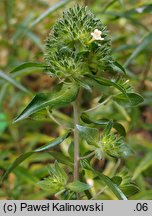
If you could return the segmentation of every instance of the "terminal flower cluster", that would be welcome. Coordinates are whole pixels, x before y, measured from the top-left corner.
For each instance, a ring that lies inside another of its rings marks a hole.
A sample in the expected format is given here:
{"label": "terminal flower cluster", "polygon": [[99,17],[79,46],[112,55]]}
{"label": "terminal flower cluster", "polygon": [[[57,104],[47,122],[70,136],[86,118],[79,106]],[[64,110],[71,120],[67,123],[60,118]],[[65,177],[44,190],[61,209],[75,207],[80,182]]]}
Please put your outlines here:
{"label": "terminal flower cluster", "polygon": [[106,28],[102,23],[100,19],[96,18],[94,15],[87,7],[76,6],[69,9],[63,13],[63,17],[57,21],[52,30],[46,42],[46,46],[45,57],[47,69],[51,75],[55,75],[59,78],[64,78],[70,80],[77,78],[83,79],[83,75],[88,73],[92,74],[97,73],[101,73],[113,67],[113,61],[110,52],[110,47],[111,43]]}

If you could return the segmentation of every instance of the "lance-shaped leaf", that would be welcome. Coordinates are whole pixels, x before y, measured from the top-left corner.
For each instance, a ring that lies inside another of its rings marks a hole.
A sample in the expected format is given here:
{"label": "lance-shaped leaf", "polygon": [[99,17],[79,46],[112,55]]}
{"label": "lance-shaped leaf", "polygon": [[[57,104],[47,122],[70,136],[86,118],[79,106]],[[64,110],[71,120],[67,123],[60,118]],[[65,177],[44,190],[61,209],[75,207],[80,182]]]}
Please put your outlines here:
{"label": "lance-shaped leaf", "polygon": [[17,72],[27,69],[32,69],[37,68],[35,69],[39,68],[43,68],[41,69],[45,68],[45,65],[41,63],[33,62],[26,62],[28,63],[24,63],[14,68],[10,73],[14,73]]}
{"label": "lance-shaped leaf", "polygon": [[82,161],[81,162],[81,166],[85,169],[87,169],[91,171],[99,177],[101,181],[105,183],[108,187],[116,196],[119,200],[127,200],[127,197],[125,195],[117,185],[117,184],[112,181],[109,177],[93,169],[90,165],[89,163],[88,165],[88,161],[84,160]]}
{"label": "lance-shaped leaf", "polygon": [[96,172],[101,180],[102,181],[106,184],[109,188],[116,196],[119,200],[127,200],[127,197],[125,195],[117,185],[118,184],[116,184],[107,176],[96,171]]}
{"label": "lance-shaped leaf", "polygon": [[78,92],[78,87],[76,83],[71,83],[73,84],[64,84],[61,89],[62,90],[52,92],[51,94],[40,93],[35,96],[29,104],[15,120],[14,122],[17,122],[28,117],[33,114],[47,107],[52,108],[56,108],[61,107],[67,105],[76,99]]}
{"label": "lance-shaped leaf", "polygon": [[97,147],[98,141],[98,130],[94,128],[84,126],[78,125],[76,125],[77,128],[79,132],[81,137],[86,140],[88,144],[92,145],[96,145]]}
{"label": "lance-shaped leaf", "polygon": [[44,151],[49,149],[55,146],[60,144],[61,143],[67,138],[70,136],[71,132],[72,131],[69,131],[62,136],[58,137],[59,138],[54,139],[47,144],[37,149],[30,152],[25,153],[19,156],[10,166],[4,174],[2,178],[2,181],[6,178],[9,173],[11,172],[19,165],[25,160],[33,154],[35,153]]}
{"label": "lance-shaped leaf", "polygon": [[126,75],[126,72],[122,65],[121,65],[117,62],[115,62],[117,61],[113,62],[114,67],[113,65],[114,69],[118,70],[122,72]]}
{"label": "lance-shaped leaf", "polygon": [[[88,124],[93,124],[103,126],[107,125],[109,122],[109,120],[105,119],[101,120],[103,119],[99,120],[95,120],[85,113],[82,113],[81,117],[82,121]],[[119,132],[121,134],[119,135],[125,136],[126,134],[125,128],[119,123],[115,121],[113,121],[113,128]]]}
{"label": "lance-shaped leaf", "polygon": [[0,70],[0,78],[1,78],[8,82],[22,91],[27,93],[30,94],[31,94],[31,92],[18,82],[10,76],[7,74],[6,74]]}

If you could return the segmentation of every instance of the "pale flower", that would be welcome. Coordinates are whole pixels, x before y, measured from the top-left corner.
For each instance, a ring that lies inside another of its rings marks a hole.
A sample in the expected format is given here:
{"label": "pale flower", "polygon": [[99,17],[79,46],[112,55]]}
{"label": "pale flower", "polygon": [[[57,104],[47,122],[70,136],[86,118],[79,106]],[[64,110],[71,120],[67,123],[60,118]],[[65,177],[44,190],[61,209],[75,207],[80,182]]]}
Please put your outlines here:
{"label": "pale flower", "polygon": [[102,32],[100,30],[96,29],[95,28],[94,32],[91,33],[91,34],[93,38],[91,39],[96,40],[103,40],[105,39],[101,37]]}
{"label": "pale flower", "polygon": [[94,181],[91,179],[87,179],[86,182],[91,186],[95,185],[94,184]]}

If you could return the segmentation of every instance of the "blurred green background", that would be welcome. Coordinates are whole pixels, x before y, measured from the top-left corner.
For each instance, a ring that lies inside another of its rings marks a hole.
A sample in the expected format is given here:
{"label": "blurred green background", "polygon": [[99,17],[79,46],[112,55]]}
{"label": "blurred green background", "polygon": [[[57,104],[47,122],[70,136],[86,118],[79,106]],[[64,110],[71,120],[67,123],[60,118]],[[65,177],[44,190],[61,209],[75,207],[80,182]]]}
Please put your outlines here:
{"label": "blurred green background", "polygon": [[[125,67],[128,76],[135,90],[141,94],[145,100],[139,107],[128,108],[124,108],[116,104],[109,104],[103,107],[95,114],[107,118],[111,118],[119,121],[125,126],[127,133],[126,141],[133,149],[135,155],[121,162],[120,168],[127,167],[140,189],[138,193],[130,197],[130,199],[152,199],[152,95],[152,37],[152,2],[148,0],[90,0],[80,1],[64,0],[60,1],[50,0],[0,0],[0,177],[19,154],[28,151],[49,141],[51,138],[63,133],[63,129],[50,119],[42,119],[38,121],[31,119],[25,120],[16,124],[12,124],[13,119],[18,115],[31,99],[34,93],[42,91],[49,91],[52,85],[56,83],[55,79],[50,77],[38,69],[26,69],[11,74],[10,72],[17,66],[25,62],[43,62],[44,58],[43,53],[45,40],[55,22],[62,14],[63,10],[77,3],[88,5],[91,10],[99,17],[108,28],[112,41],[112,53],[115,59]],[[47,153],[43,153],[38,155],[34,155],[27,160],[11,173],[5,181],[0,184],[0,199],[52,199],[48,192],[42,191],[37,187],[36,182],[44,177],[48,174],[47,164],[54,162],[54,158]],[[94,166],[106,174],[110,174],[116,162],[111,160],[104,162],[102,161],[95,161]],[[54,116],[64,122],[71,122],[71,108],[67,107],[54,112]],[[57,151],[67,154],[67,144],[63,143]],[[83,106],[87,108],[93,105],[95,101],[90,100],[89,105],[86,95]],[[116,199],[110,193],[101,199]]]}

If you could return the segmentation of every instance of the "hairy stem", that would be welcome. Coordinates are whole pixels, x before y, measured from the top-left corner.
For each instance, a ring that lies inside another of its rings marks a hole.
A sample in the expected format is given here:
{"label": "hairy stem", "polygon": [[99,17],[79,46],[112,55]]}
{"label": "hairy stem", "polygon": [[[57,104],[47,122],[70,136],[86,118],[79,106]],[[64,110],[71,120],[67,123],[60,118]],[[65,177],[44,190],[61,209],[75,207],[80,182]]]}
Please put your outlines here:
{"label": "hairy stem", "polygon": [[73,101],[73,106],[74,122],[74,179],[75,181],[79,179],[79,134],[77,129],[76,126],[79,122],[78,107],[78,101],[77,99],[74,103]]}

